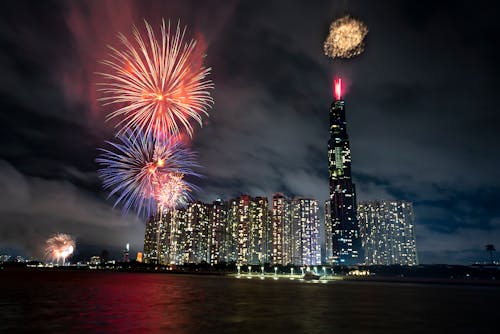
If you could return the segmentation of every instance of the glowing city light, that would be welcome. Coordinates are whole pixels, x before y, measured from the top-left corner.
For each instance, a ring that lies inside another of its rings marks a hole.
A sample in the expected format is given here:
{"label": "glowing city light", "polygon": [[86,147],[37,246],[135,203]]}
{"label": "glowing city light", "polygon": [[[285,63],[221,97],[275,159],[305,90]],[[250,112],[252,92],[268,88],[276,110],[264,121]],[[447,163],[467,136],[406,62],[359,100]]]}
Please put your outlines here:
{"label": "glowing city light", "polygon": [[342,94],[342,79],[340,78],[338,78],[334,80],[334,95],[336,100],[341,100]]}

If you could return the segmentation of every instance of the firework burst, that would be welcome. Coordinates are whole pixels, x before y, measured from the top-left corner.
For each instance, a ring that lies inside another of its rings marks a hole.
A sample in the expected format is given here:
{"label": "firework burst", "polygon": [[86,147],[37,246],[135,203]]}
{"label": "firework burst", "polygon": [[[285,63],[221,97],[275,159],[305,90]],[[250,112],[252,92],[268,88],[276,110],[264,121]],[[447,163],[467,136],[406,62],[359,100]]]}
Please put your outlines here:
{"label": "firework burst", "polygon": [[74,239],[70,235],[66,234],[59,233],[50,238],[46,240],[46,244],[45,253],[47,257],[58,263],[60,259],[64,265],[67,258],[72,255],[76,245]]}
{"label": "firework burst", "polygon": [[174,209],[178,207],[184,207],[192,198],[190,193],[194,190],[198,190],[197,187],[191,184],[186,181],[183,174],[175,173],[167,173],[169,174],[164,174],[159,178],[159,182],[157,186],[156,199],[160,210],[169,209]]}
{"label": "firework burst", "polygon": [[[144,214],[148,215],[156,209],[159,199],[163,197],[159,195],[163,183],[167,184],[168,176],[175,175],[182,175],[181,180],[184,175],[200,176],[192,170],[199,165],[195,161],[195,154],[184,147],[182,143],[174,138],[169,138],[162,141],[154,140],[151,135],[143,135],[139,130],[135,131],[128,131],[124,134],[117,136],[119,143],[107,142],[114,150],[101,149],[102,153],[96,160],[103,168],[97,172],[103,181],[104,188],[111,190],[108,197],[117,195],[115,206],[122,202],[124,214],[133,207],[139,215]],[[188,184],[184,182],[184,189],[188,189]]]}
{"label": "firework burst", "polygon": [[337,58],[351,58],[362,53],[364,50],[364,46],[363,41],[368,32],[368,27],[360,21],[348,16],[346,16],[336,20],[331,24],[328,36],[324,43],[324,51],[326,55],[334,59]]}
{"label": "firework burst", "polygon": [[212,82],[207,78],[211,69],[203,67],[203,54],[197,51],[195,40],[185,41],[186,26],[182,30],[179,23],[176,29],[171,29],[170,22],[166,25],[162,20],[160,39],[157,39],[151,25],[145,21],[147,35],[144,39],[137,28],[133,28],[134,39],[131,41],[121,33],[118,36],[124,48],[123,52],[111,46],[110,60],[101,62],[111,69],[113,73],[99,73],[106,81],[100,84],[104,97],[99,100],[106,106],[112,105],[118,108],[107,115],[107,120],[117,118],[118,135],[122,134],[131,128],[141,129],[146,135],[152,134],[153,138],[162,139],[169,135],[177,135],[181,128],[185,128],[188,134],[192,137],[193,129],[191,124],[192,120],[202,125],[202,115],[208,115],[208,110],[213,106],[213,100],[209,91],[214,87]]}

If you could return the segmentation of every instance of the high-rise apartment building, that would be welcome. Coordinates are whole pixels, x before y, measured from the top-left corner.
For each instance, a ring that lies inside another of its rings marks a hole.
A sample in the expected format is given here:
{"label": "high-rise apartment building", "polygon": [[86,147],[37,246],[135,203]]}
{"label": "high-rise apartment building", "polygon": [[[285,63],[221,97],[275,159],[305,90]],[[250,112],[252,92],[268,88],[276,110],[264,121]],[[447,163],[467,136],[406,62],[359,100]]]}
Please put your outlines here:
{"label": "high-rise apartment building", "polygon": [[250,236],[249,238],[250,228],[250,195],[241,195],[238,201],[238,213],[237,211],[238,227],[237,241],[238,247],[238,257],[237,262],[240,264],[247,264],[252,262],[249,260]]}
{"label": "high-rise apartment building", "polygon": [[272,198],[272,250],[271,263],[279,265],[285,265],[292,261],[288,257],[288,243],[290,237],[288,231],[286,241],[285,239],[285,231],[291,223],[291,212],[289,199],[280,193],[275,193]]}
{"label": "high-rise apartment building", "polygon": [[238,255],[237,262],[241,264],[263,264],[268,257],[268,242],[267,237],[269,220],[268,217],[268,202],[266,197],[252,197],[248,195],[241,195],[238,200],[238,209],[237,213],[238,227],[237,237],[238,251]]}
{"label": "high-rise apartment building", "polygon": [[319,230],[320,226],[318,201],[306,198],[296,198],[292,200],[288,199],[281,193],[273,194],[272,217],[272,226],[273,244],[271,260],[273,264],[284,265],[290,264],[299,265],[315,265],[321,263],[321,251]]}
{"label": "high-rise apartment building", "polygon": [[228,242],[230,232],[227,227],[227,219],[229,206],[228,202],[218,199],[212,203],[210,214],[210,222],[209,226],[210,230],[210,264],[217,264],[223,262],[228,262],[229,245]]}
{"label": "high-rise apartment building", "polygon": [[324,262],[327,263],[331,263],[333,262],[332,243],[332,231],[331,210],[330,205],[331,203],[328,199],[325,203],[324,211],[325,217],[324,221],[325,225],[325,255]]}
{"label": "high-rise apartment building", "polygon": [[348,265],[363,262],[362,255],[362,251],[356,213],[356,197],[355,186],[352,181],[351,168],[351,158],[350,147],[346,124],[345,103],[341,95],[341,82],[338,78],[335,82],[335,99],[330,108],[330,138],[328,144],[328,154],[330,189],[330,206],[332,249],[332,262],[336,264],[344,264]]}
{"label": "high-rise apartment building", "polygon": [[143,255],[145,263],[172,264],[175,263],[183,263],[185,258],[184,253],[186,241],[188,234],[184,231],[186,227],[185,216],[185,210],[179,209],[177,210],[166,210],[162,212],[158,212],[147,221],[144,242],[144,253]]}
{"label": "high-rise apartment building", "polygon": [[151,216],[148,220],[146,224],[145,236],[144,241],[144,258],[146,263],[153,263],[166,264],[166,258],[165,258],[167,243],[167,226],[166,217],[163,216],[161,212],[157,212],[154,216]]}
{"label": "high-rise apartment building", "polygon": [[317,265],[321,264],[321,254],[320,235],[319,231],[320,227],[319,210],[319,205],[317,200],[306,198],[295,198],[292,202],[292,228],[293,232],[291,253],[292,263],[295,265]]}
{"label": "high-rise apartment building", "polygon": [[268,221],[268,201],[266,197],[256,197],[251,199],[250,204],[250,209],[249,248],[249,263],[254,264],[264,264],[268,256],[267,252],[268,250],[266,230],[268,230],[269,219]]}
{"label": "high-rise apartment building", "polygon": [[189,204],[186,209],[186,230],[187,234],[186,237],[185,258],[186,262],[191,263],[210,262],[210,226],[209,222],[210,214],[210,205],[208,205],[198,201]]}
{"label": "high-rise apartment building", "polygon": [[373,201],[371,202],[360,202],[358,205],[358,218],[361,236],[365,253],[365,263],[371,265],[390,265],[394,264],[409,265],[418,265],[418,261],[415,238],[414,214],[412,203],[404,201]]}
{"label": "high-rise apartment building", "polygon": [[229,207],[227,215],[226,225],[226,229],[229,240],[227,240],[228,254],[228,262],[238,262],[238,248],[239,218],[239,198],[234,198],[229,201]]}

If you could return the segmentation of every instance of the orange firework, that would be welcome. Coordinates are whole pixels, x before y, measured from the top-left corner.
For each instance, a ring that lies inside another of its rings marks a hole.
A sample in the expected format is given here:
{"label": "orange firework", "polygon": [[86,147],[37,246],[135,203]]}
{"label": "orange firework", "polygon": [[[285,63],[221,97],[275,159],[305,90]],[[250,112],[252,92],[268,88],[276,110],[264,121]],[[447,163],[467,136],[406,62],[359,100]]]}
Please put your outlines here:
{"label": "orange firework", "polygon": [[64,265],[66,258],[72,255],[75,248],[75,241],[71,236],[67,234],[59,233],[50,238],[46,240],[46,248],[45,250],[46,256],[50,258],[58,263],[60,259]]}
{"label": "orange firework", "polygon": [[106,107],[111,105],[117,108],[107,115],[107,120],[117,118],[118,136],[130,129],[141,129],[144,134],[160,140],[166,137],[179,134],[181,128],[185,128],[188,134],[192,137],[193,130],[191,120],[202,126],[202,115],[208,115],[208,110],[213,106],[213,99],[210,94],[210,90],[214,88],[213,83],[207,77],[211,70],[203,66],[203,54],[197,50],[195,40],[185,41],[186,26],[183,30],[178,23],[176,30],[162,20],[160,39],[156,38],[153,28],[145,21],[147,35],[144,39],[137,28],[133,28],[134,39],[132,41],[122,34],[117,35],[123,46],[123,50],[111,47],[111,59],[101,62],[111,69],[113,73],[99,73],[106,81],[99,84],[104,95],[100,100]]}

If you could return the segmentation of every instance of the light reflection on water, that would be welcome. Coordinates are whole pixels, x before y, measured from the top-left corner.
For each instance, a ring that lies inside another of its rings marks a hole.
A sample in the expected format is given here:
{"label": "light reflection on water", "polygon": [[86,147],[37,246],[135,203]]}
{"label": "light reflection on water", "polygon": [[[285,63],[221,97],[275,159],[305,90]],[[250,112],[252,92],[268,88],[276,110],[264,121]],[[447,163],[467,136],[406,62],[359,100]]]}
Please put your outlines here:
{"label": "light reflection on water", "polygon": [[0,332],[17,331],[33,332],[164,333],[222,333],[226,332],[243,333],[345,333],[418,333],[425,329],[446,332],[465,332],[472,329],[474,333],[486,332],[497,315],[496,303],[500,296],[500,289],[478,287],[344,282],[338,281],[305,281],[299,278],[257,279],[258,275],[242,278],[157,274],[142,274],[107,272],[39,271],[0,271]]}

